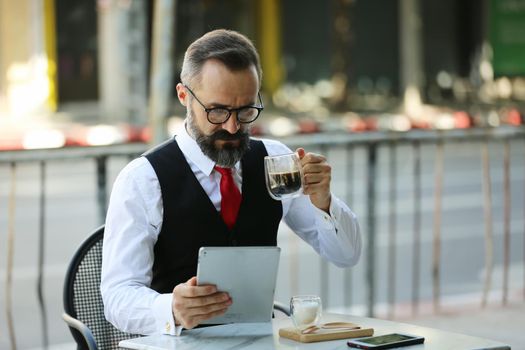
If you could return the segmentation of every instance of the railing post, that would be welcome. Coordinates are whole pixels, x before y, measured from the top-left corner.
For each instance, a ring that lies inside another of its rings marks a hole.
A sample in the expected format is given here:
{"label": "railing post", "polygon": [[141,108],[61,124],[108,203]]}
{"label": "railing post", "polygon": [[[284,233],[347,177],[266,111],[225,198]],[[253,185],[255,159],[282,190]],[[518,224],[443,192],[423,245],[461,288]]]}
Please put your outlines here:
{"label": "railing post", "polygon": [[389,178],[389,217],[388,221],[389,225],[388,229],[389,233],[387,269],[388,273],[388,286],[387,290],[388,294],[387,296],[388,304],[388,318],[393,319],[395,312],[396,286],[396,228],[397,224],[396,217],[396,194],[397,189],[396,185],[397,181],[397,168],[396,145],[393,141],[389,146]]}
{"label": "railing post", "polygon": [[441,223],[442,205],[443,183],[443,157],[444,149],[443,140],[439,140],[436,146],[435,169],[435,198],[434,196],[435,203],[434,212],[433,235],[432,273],[433,287],[433,303],[434,313],[439,312],[440,306],[440,274],[441,270],[440,266],[441,250]]}
{"label": "railing post", "polygon": [[367,183],[367,232],[366,236],[368,237],[367,254],[366,278],[367,294],[367,314],[370,318],[374,316],[375,298],[375,258],[376,214],[376,178],[377,156],[377,143],[371,143],[368,148],[368,155],[367,166],[368,170]]}
{"label": "railing post", "polygon": [[12,288],[13,266],[14,260],[15,228],[15,206],[16,184],[16,162],[11,162],[11,186],[9,194],[8,215],[7,249],[7,255],[5,295],[6,315],[7,326],[11,345],[11,349],[15,350],[17,349],[16,336],[14,327],[14,323],[12,307]]}
{"label": "railing post", "polygon": [[[323,302],[323,306],[327,308],[330,303],[330,297],[329,293],[330,289],[329,276],[329,266],[327,260],[323,258],[320,259],[321,263],[321,295]],[[320,153],[328,159],[328,152],[326,144],[320,144]]]}
{"label": "railing post", "polygon": [[[346,148],[346,162],[347,166],[346,175],[346,202],[349,207],[352,208],[353,198],[354,193],[353,190],[353,175],[354,166],[353,168],[354,158],[354,149],[352,145],[348,144]],[[344,298],[343,300],[345,308],[350,308],[352,303],[352,299],[353,295],[352,290],[352,268],[347,268],[344,272]]]}
{"label": "railing post", "polygon": [[493,224],[492,217],[493,213],[492,206],[492,194],[491,185],[490,166],[489,145],[489,141],[487,138],[482,146],[482,174],[483,206],[485,233],[485,271],[484,282],[481,306],[485,307],[488,301],[488,297],[491,287],[493,267],[493,252],[494,248],[493,237]]}
{"label": "railing post", "polygon": [[510,188],[510,143],[508,139],[504,143],[504,160],[503,164],[504,174],[504,230],[504,239],[503,272],[503,288],[502,303],[505,307],[508,302],[509,276],[510,254],[510,245],[511,241],[510,230],[511,195]]}
{"label": "railing post", "polygon": [[96,158],[97,188],[97,197],[99,216],[99,224],[104,224],[107,210],[107,156],[100,156]]}
{"label": "railing post", "polygon": [[44,273],[43,269],[45,258],[45,194],[46,172],[46,165],[45,161],[40,161],[40,202],[39,235],[38,271],[37,288],[37,294],[41,315],[41,321],[43,341],[43,348],[47,349],[49,345],[48,337],[47,314],[44,299],[44,290],[43,286],[44,278]]}
{"label": "railing post", "polygon": [[414,163],[413,173],[414,183],[414,230],[413,253],[413,273],[412,296],[412,315],[418,314],[419,300],[420,270],[420,260],[421,238],[421,146],[419,140],[413,143]]}

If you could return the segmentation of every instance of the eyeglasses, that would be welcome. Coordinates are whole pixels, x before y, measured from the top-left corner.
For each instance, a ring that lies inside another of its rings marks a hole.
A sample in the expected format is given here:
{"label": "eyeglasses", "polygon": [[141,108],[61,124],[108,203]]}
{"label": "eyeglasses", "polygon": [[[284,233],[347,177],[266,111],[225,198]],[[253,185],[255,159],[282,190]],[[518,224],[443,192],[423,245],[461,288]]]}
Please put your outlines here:
{"label": "eyeglasses", "polygon": [[237,108],[230,109],[225,107],[219,107],[207,108],[197,97],[191,89],[187,86],[183,84],[183,85],[197,101],[203,108],[207,114],[207,118],[210,123],[215,124],[222,124],[226,122],[235,111],[236,113],[238,122],[248,124],[246,123],[251,123],[257,119],[261,112],[264,108],[262,100],[259,91],[258,96],[260,106],[256,106],[250,105]]}

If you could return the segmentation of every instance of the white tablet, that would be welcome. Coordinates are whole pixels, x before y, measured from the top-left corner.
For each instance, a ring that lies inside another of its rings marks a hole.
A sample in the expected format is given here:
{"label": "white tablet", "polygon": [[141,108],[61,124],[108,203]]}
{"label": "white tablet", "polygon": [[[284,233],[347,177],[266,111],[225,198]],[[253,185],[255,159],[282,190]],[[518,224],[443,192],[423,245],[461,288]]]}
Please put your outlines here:
{"label": "white tablet", "polygon": [[197,285],[212,284],[216,285],[219,291],[228,292],[233,302],[226,313],[203,322],[205,324],[243,323],[252,322],[267,322],[271,320],[280,253],[280,247],[257,247],[202,247],[199,251],[197,274]]}

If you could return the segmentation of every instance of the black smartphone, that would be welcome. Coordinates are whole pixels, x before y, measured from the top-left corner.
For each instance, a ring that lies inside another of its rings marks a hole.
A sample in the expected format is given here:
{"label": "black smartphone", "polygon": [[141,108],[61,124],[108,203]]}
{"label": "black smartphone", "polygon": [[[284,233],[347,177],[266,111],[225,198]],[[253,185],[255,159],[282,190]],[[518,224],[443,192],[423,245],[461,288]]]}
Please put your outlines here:
{"label": "black smartphone", "polygon": [[386,335],[358,338],[348,341],[347,346],[362,349],[388,349],[392,348],[424,343],[424,337],[406,334],[396,333],[387,334]]}

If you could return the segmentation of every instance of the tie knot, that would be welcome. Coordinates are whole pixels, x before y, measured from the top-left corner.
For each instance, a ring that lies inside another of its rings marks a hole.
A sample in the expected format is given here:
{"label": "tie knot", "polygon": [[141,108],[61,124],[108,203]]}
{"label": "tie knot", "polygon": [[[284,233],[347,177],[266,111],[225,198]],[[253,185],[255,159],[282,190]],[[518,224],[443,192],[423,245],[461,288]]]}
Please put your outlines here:
{"label": "tie knot", "polygon": [[217,166],[213,167],[223,176],[227,175],[225,176],[231,175],[232,171],[231,168],[225,168]]}

